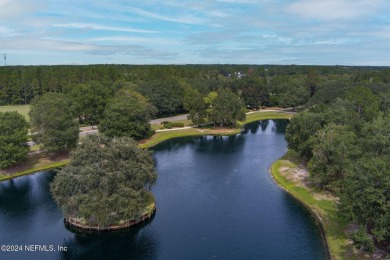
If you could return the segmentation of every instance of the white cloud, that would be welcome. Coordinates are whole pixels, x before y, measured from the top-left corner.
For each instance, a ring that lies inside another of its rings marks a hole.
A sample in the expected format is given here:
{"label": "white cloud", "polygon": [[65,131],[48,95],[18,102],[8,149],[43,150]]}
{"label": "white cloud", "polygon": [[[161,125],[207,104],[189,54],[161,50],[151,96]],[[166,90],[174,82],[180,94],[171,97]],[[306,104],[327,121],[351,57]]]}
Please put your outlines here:
{"label": "white cloud", "polygon": [[2,45],[6,48],[17,50],[35,50],[58,51],[87,51],[91,50],[96,49],[96,45],[86,44],[75,42],[49,39],[33,38],[21,37],[12,37],[2,41]]}
{"label": "white cloud", "polygon": [[203,19],[192,15],[176,16],[164,15],[148,11],[143,10],[138,8],[128,7],[127,9],[137,14],[141,15],[145,17],[171,22],[187,24],[204,24],[206,21]]}
{"label": "white cloud", "polygon": [[40,1],[16,0],[0,0],[0,16],[2,20],[5,19],[14,18],[19,15],[25,13],[31,13],[41,7]]}
{"label": "white cloud", "polygon": [[86,40],[89,42],[107,42],[128,43],[133,43],[135,42],[144,44],[159,45],[174,45],[178,44],[178,42],[172,39],[150,37],[152,38],[146,37],[136,37],[116,36],[109,36],[105,37],[96,37],[88,39]]}
{"label": "white cloud", "polygon": [[383,6],[387,5],[387,1],[383,0],[299,0],[288,6],[287,10],[292,13],[296,14],[305,18],[313,19],[326,20],[330,20],[339,19],[346,20],[363,18],[367,16],[375,15],[375,11],[380,10]]}
{"label": "white cloud", "polygon": [[0,37],[8,37],[18,35],[18,33],[14,30],[8,27],[4,26],[0,26]]}
{"label": "white cloud", "polygon": [[156,33],[157,31],[139,29],[127,27],[115,27],[98,25],[94,24],[82,23],[56,23],[51,26],[54,27],[70,28],[79,29],[94,30],[113,31],[126,32],[145,33]]}

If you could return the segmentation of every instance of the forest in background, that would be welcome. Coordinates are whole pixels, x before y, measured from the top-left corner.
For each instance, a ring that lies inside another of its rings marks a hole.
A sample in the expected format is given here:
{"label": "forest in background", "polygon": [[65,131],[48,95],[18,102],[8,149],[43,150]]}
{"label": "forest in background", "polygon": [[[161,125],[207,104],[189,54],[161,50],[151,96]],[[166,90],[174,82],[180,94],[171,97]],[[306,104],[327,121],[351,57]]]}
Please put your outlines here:
{"label": "forest in background", "polygon": [[184,112],[184,100],[185,92],[189,89],[195,89],[204,96],[223,87],[231,90],[243,99],[245,104],[249,107],[257,108],[264,105],[271,106],[298,106],[308,103],[328,102],[344,93],[348,89],[358,85],[368,86],[375,94],[380,96],[382,102],[385,106],[389,106],[390,92],[390,69],[386,67],[311,66],[244,65],[111,65],[65,66],[9,66],[0,68],[0,105],[29,104],[34,97],[49,92],[56,92],[71,93],[76,88],[84,88],[82,92],[91,92],[88,88],[98,91],[106,98],[112,97],[117,90],[126,86],[130,86],[143,95],[158,109],[157,115],[167,115]]}

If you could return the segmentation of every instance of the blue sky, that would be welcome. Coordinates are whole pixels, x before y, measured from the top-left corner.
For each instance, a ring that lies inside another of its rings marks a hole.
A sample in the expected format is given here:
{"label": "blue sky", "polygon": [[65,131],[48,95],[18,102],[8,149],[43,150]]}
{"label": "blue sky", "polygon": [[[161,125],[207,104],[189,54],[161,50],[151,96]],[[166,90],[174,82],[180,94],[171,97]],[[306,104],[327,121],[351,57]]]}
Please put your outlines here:
{"label": "blue sky", "polygon": [[240,64],[306,64],[329,65],[381,65],[390,66],[390,0],[210,0],[206,1],[184,0],[149,1],[93,0],[0,0],[0,53],[7,53],[7,65],[70,64],[213,64],[221,63]]}

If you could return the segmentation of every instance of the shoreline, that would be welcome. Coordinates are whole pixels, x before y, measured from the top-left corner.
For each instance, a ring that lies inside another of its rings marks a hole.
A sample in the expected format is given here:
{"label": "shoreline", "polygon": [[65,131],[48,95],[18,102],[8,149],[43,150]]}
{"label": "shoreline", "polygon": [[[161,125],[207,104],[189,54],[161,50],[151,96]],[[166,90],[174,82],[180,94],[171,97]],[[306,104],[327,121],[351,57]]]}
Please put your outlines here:
{"label": "shoreline", "polygon": [[304,177],[298,180],[292,176],[294,171],[301,169],[300,164],[296,153],[292,151],[287,151],[282,157],[272,163],[269,169],[270,175],[278,186],[293,197],[305,207],[312,214],[320,228],[322,236],[324,240],[324,244],[327,259],[335,260],[348,259],[371,259],[370,256],[363,254],[356,250],[352,242],[348,238],[345,232],[348,224],[337,215],[337,198],[334,197],[324,192],[317,191],[307,186],[305,183]]}
{"label": "shoreline", "polygon": [[280,174],[276,171],[274,167],[275,163],[276,163],[282,159],[286,154],[284,156],[277,160],[273,162],[269,168],[269,172],[272,178],[277,185],[283,190],[290,195],[308,210],[314,218],[316,222],[320,229],[321,235],[323,239],[324,248],[326,259],[334,260],[332,259],[339,259],[332,257],[332,255],[329,246],[328,238],[327,238],[325,230],[323,221],[321,217],[316,210],[313,209],[302,200],[291,192],[281,183],[279,182],[277,176],[275,176]]}
{"label": "shoreline", "polygon": [[[268,111],[265,110],[247,114],[247,121],[238,123],[236,128],[218,128],[214,129],[202,128],[197,128],[193,127],[188,129],[174,129],[175,131],[156,132],[154,135],[147,139],[138,141],[140,148],[150,148],[164,141],[169,140],[174,138],[194,136],[204,136],[208,135],[217,136],[228,136],[237,134],[241,132],[241,128],[247,124],[257,121],[263,120],[280,119],[290,119],[294,113],[281,111]],[[40,171],[50,170],[62,167],[69,163],[71,157],[67,156],[59,160],[46,160],[47,162],[37,164],[39,165],[33,165],[29,168],[18,171],[12,172],[13,169],[24,165],[20,164],[4,171],[0,171],[0,182],[31,174]],[[38,159],[48,159],[45,157],[41,157]],[[11,174],[7,174],[7,171],[11,171]]]}

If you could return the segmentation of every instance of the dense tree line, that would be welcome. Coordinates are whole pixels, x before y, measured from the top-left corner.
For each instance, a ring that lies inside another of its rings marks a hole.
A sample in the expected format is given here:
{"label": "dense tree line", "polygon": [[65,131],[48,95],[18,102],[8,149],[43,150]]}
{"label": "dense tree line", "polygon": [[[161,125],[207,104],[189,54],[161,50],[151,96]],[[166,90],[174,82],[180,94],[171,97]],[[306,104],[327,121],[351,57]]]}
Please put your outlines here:
{"label": "dense tree line", "polygon": [[340,198],[339,206],[340,212],[348,221],[361,225],[361,229],[354,237],[356,244],[367,250],[373,250],[373,242],[366,234],[371,234],[376,242],[385,245],[390,241],[390,110],[384,108],[381,96],[387,89],[374,88],[370,85],[353,87],[341,82],[338,89],[334,87],[335,81],[328,85],[334,91],[332,95],[335,99],[333,101],[325,99],[315,101],[316,105],[310,106],[304,111],[293,117],[287,129],[286,136],[289,147],[308,160],[310,179],[318,188],[328,190],[337,194]]}
{"label": "dense tree line", "polygon": [[[388,91],[380,96],[388,107],[390,103],[389,99],[390,69],[380,67],[307,66],[243,65],[160,65],[153,66],[117,65],[91,65],[87,66],[9,66],[0,68],[0,105],[13,104],[29,104],[34,97],[42,95],[47,92],[63,92],[70,96],[75,102],[80,119],[91,123],[96,122],[109,97],[124,85],[133,84],[134,90],[145,96],[158,109],[157,114],[164,115],[184,112],[184,94],[187,88],[196,90],[205,95],[220,88],[228,88],[237,95],[241,97],[247,107],[252,108],[258,108],[265,105],[291,106],[295,107],[305,104],[309,99],[313,102],[330,102],[331,98],[339,95],[338,83],[351,87],[362,85],[366,86],[376,93],[385,87]],[[93,115],[88,107],[92,101],[96,101]],[[80,100],[80,96],[86,96],[85,100]]]}

